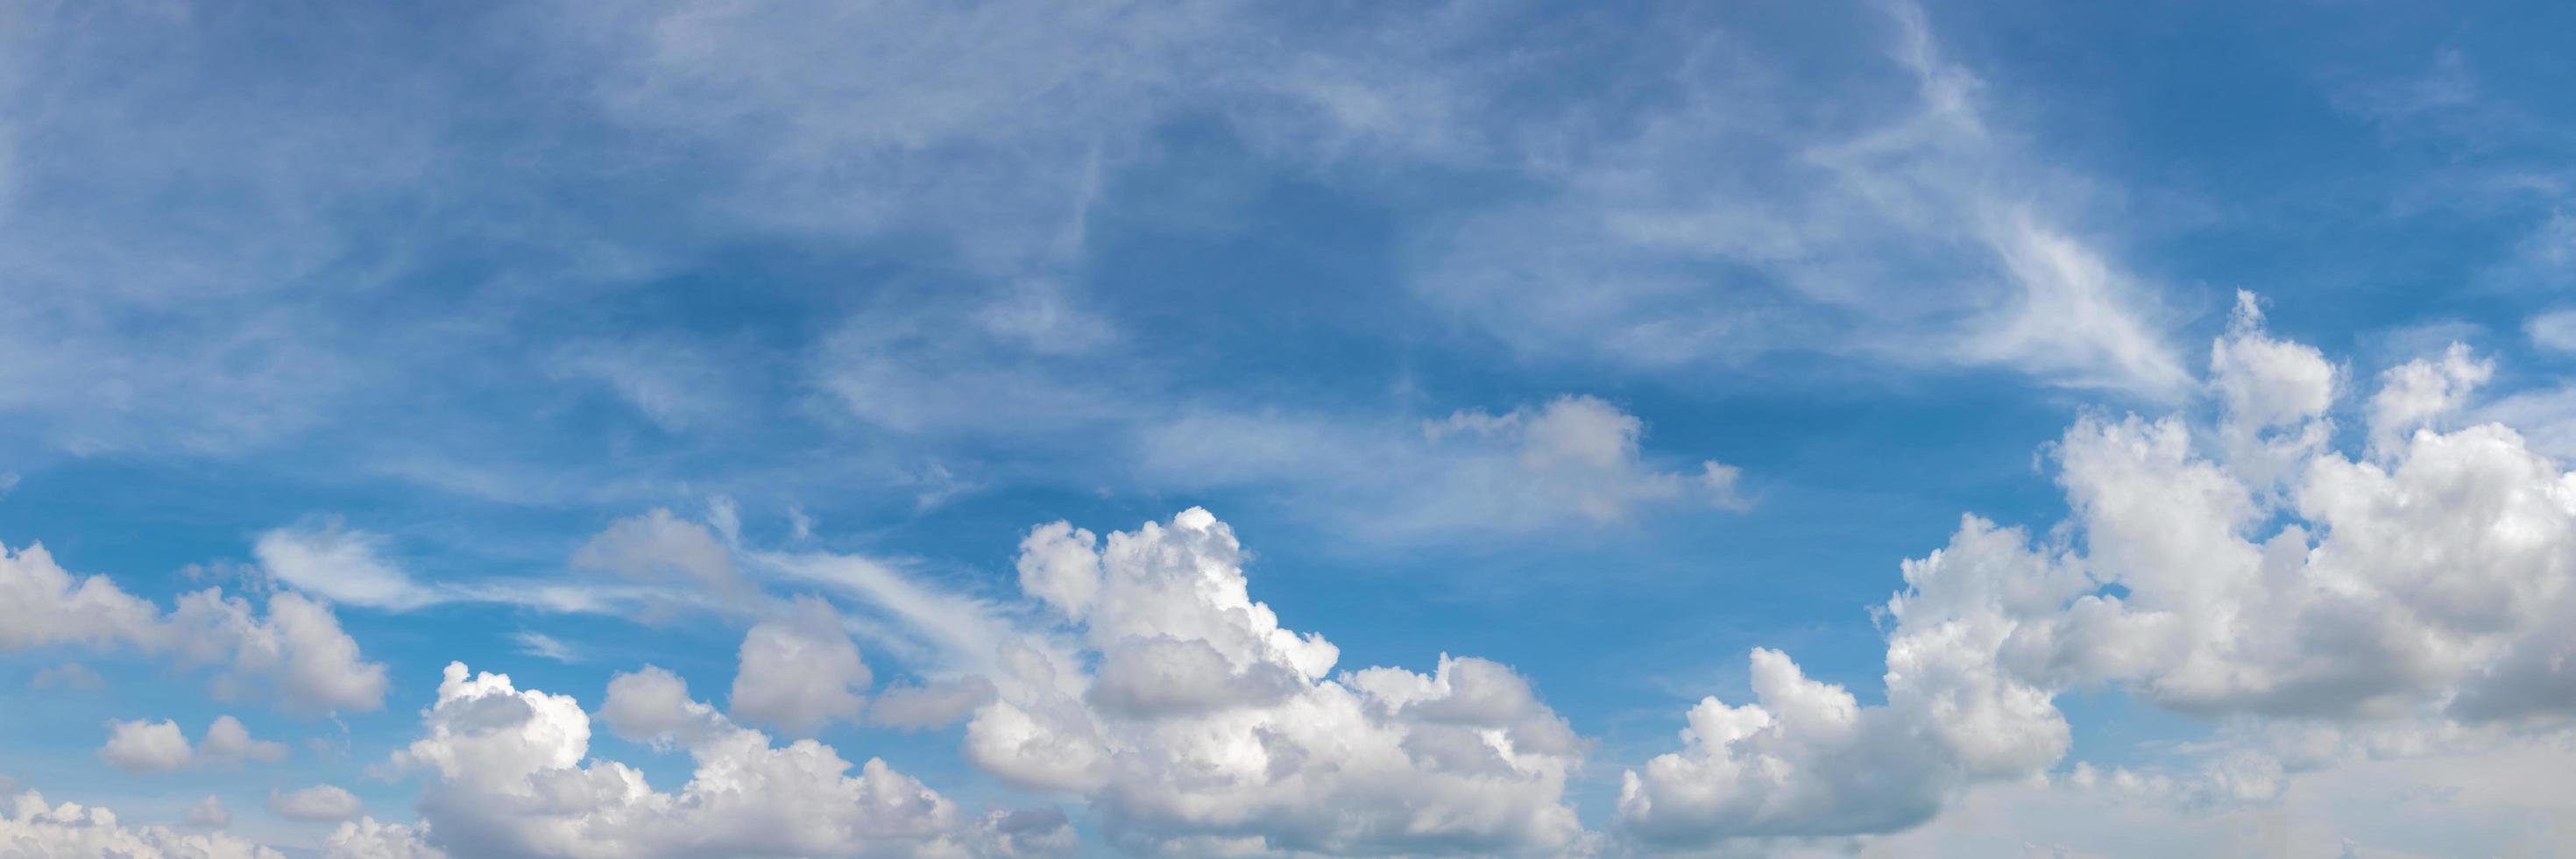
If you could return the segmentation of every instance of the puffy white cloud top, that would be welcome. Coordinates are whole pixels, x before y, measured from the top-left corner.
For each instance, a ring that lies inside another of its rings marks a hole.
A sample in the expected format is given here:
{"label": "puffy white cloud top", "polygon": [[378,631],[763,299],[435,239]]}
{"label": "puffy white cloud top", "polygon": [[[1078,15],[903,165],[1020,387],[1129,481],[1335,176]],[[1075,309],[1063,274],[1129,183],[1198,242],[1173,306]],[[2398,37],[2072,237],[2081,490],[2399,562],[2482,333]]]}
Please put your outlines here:
{"label": "puffy white cloud top", "polygon": [[[697,765],[688,783],[675,793],[656,791],[639,770],[617,761],[588,759],[592,720],[572,697],[516,688],[506,675],[470,673],[462,663],[448,665],[435,705],[424,714],[423,736],[393,758],[396,767],[424,775],[421,842],[458,856],[643,857],[774,855],[877,856],[1010,855],[1018,849],[1049,850],[1070,843],[1070,828],[1002,830],[1002,820],[969,816],[936,792],[872,758],[857,771],[830,747],[807,739],[779,748],[763,732],[738,726],[710,705],[690,699],[683,680],[657,667],[616,676],[599,717],[622,736],[687,751]],[[410,835],[343,829],[346,840],[375,849]]]}
{"label": "puffy white cloud top", "polygon": [[40,544],[14,551],[0,547],[0,653],[61,645],[101,648],[122,647],[169,659],[183,667],[215,667],[217,693],[230,697],[266,696],[290,711],[315,714],[337,710],[364,711],[381,707],[386,685],[383,665],[363,660],[357,642],[345,633],[328,607],[291,591],[269,595],[264,618],[242,597],[226,597],[216,587],[184,594],[166,615],[151,602],[128,593],[103,576],[75,577],[59,566]]}
{"label": "puffy white cloud top", "polygon": [[2081,416],[2052,449],[2073,518],[2044,540],[1968,516],[1946,548],[1904,565],[1907,589],[1890,600],[1885,706],[1862,707],[1842,688],[1806,680],[1786,655],[1762,649],[1753,655],[1754,704],[1730,706],[1710,697],[1691,710],[1683,748],[1626,775],[1618,812],[1622,827],[1654,844],[1677,845],[1748,836],[1829,836],[1893,831],[1927,819],[1969,783],[2039,774],[2067,752],[2069,728],[2052,701],[2064,689],[2111,684],[2165,708],[2232,719],[2251,740],[2213,760],[2187,794],[2257,800],[2278,790],[2284,770],[2316,765],[2353,749],[2392,754],[2524,726],[2560,727],[2576,714],[2576,595],[2576,479],[2501,424],[2442,428],[2491,368],[2461,347],[2390,370],[2367,405],[2369,458],[2353,459],[2331,445],[2339,372],[2314,349],[2269,338],[2249,295],[2211,357],[2218,425],[2198,431],[2186,417]]}
{"label": "puffy white cloud top", "polygon": [[108,809],[69,803],[49,806],[41,794],[30,790],[0,803],[0,854],[15,859],[96,859],[103,856],[124,859],[285,859],[282,853],[221,832],[181,834],[162,826],[127,827]]}
{"label": "puffy white cloud top", "polygon": [[1198,854],[1254,852],[1568,854],[1593,846],[1563,798],[1566,780],[1582,763],[1583,745],[1520,676],[1497,662],[1444,656],[1430,676],[1392,667],[1332,674],[1339,651],[1323,637],[1285,629],[1271,608],[1250,598],[1241,549],[1229,527],[1195,507],[1170,520],[1100,537],[1062,522],[1035,528],[1022,543],[1018,567],[1022,589],[1061,617],[1098,667],[1087,673],[1028,648],[1019,650],[994,699],[969,723],[966,754],[983,769],[1027,788],[1080,792],[1104,815],[1109,837],[1126,846]]}

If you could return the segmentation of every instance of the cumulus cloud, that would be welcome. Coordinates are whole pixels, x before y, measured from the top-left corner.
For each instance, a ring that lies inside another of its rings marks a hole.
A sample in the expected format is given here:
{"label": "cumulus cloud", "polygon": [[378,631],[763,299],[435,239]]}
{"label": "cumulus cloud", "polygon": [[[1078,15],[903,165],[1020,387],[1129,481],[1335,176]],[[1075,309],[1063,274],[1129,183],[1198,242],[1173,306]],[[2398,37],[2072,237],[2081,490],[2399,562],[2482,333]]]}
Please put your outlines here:
{"label": "cumulus cloud", "polygon": [[190,745],[175,721],[148,722],[137,720],[112,722],[110,740],[97,752],[100,759],[128,773],[167,772],[185,768],[192,760]]}
{"label": "cumulus cloud", "polygon": [[109,809],[67,802],[49,806],[41,794],[28,790],[9,799],[0,818],[0,845],[12,859],[92,859],[108,855],[128,859],[285,859],[282,853],[221,832],[181,834],[159,825],[128,827]]}
{"label": "cumulus cloud", "polygon": [[217,718],[210,726],[196,749],[197,760],[207,763],[232,763],[248,761],[272,763],[285,759],[289,752],[285,744],[252,738],[243,724],[233,716],[225,715]]}
{"label": "cumulus cloud", "polygon": [[874,677],[832,606],[817,597],[796,599],[784,615],[761,621],[749,630],[739,650],[740,663],[728,701],[734,717],[769,723],[794,736],[810,735],[828,721],[855,719],[866,699],[860,693],[872,685]]}
{"label": "cumulus cloud", "polygon": [[1785,654],[1757,649],[1753,659],[1754,703],[1730,706],[1712,697],[1691,710],[1683,747],[1625,775],[1618,819],[1627,832],[1666,846],[1765,836],[1837,836],[1894,831],[1923,821],[1973,784],[2036,775],[2066,754],[2070,732],[2053,699],[2063,690],[2112,684],[2152,705],[2249,724],[2245,737],[2211,746],[2200,772],[2180,782],[2115,771],[2104,778],[2215,803],[2265,802],[2296,772],[2356,754],[2403,757],[2445,744],[2500,742],[2520,726],[2552,731],[2576,719],[2576,679],[2566,670],[2576,603],[2576,479],[2501,424],[2433,429],[2493,367],[2460,348],[2386,372],[2371,402],[2370,457],[2356,459],[2325,444],[2338,374],[2314,349],[2269,339],[2248,300],[2212,358],[2219,427],[2207,438],[2185,419],[2083,415],[2051,449],[2073,517],[2044,538],[1967,516],[1947,547],[1903,566],[1907,589],[1890,599],[1885,705],[1861,706],[1845,689],[1805,679]]}
{"label": "cumulus cloud", "polygon": [[283,793],[272,790],[268,804],[273,813],[291,820],[332,822],[348,820],[357,816],[363,807],[361,801],[345,789],[325,784]]}
{"label": "cumulus cloud", "polygon": [[217,693],[235,698],[256,694],[270,697],[286,710],[307,713],[380,708],[386,684],[382,664],[363,661],[357,643],[344,632],[328,607],[291,591],[269,595],[264,618],[243,597],[227,597],[216,587],[183,594],[166,615],[150,602],[131,595],[103,576],[76,577],[61,568],[39,544],[12,552],[0,546],[0,652],[64,645],[104,649],[122,647],[167,658],[184,668],[213,667]]}
{"label": "cumulus cloud", "polygon": [[358,820],[344,822],[326,839],[322,853],[323,859],[447,859],[448,854],[427,844],[424,839],[425,827],[380,823],[370,817],[363,817]]}
{"label": "cumulus cloud", "polygon": [[620,519],[582,546],[571,559],[575,567],[611,572],[630,579],[649,581],[684,580],[730,593],[741,579],[727,546],[708,525],[676,518],[668,509],[656,508],[644,515]]}
{"label": "cumulus cloud", "polygon": [[421,804],[427,844],[460,856],[708,856],[741,855],[887,856],[999,853],[996,831],[929,788],[872,758],[856,772],[831,747],[806,739],[780,748],[758,730],[740,727],[710,705],[691,699],[679,677],[654,667],[614,677],[599,718],[622,737],[687,751],[697,766],[677,794],[653,790],[641,772],[620,762],[589,757],[592,720],[572,697],[516,688],[506,675],[471,674],[462,663],[448,666],[434,706],[424,713],[423,736],[393,758],[395,767],[426,778]]}
{"label": "cumulus cloud", "polygon": [[283,760],[290,752],[283,743],[253,739],[239,719],[228,715],[218,717],[209,727],[202,741],[193,747],[174,720],[110,722],[111,738],[97,753],[102,760],[128,773],[165,772],[198,766],[219,766],[249,762],[272,763]]}
{"label": "cumulus cloud", "polygon": [[2407,434],[2443,416],[2460,411],[2473,389],[2491,379],[2495,367],[2491,359],[2475,358],[2466,345],[2453,343],[2440,358],[2414,360],[2384,372],[2381,389],[2369,402],[2369,421],[2373,451],[2394,447]]}
{"label": "cumulus cloud", "polygon": [[1517,672],[1483,659],[1443,656],[1432,675],[1384,667],[1333,674],[1339,650],[1322,637],[1287,630],[1268,606],[1252,600],[1241,565],[1245,555],[1229,527],[1196,507],[1167,521],[1101,537],[1063,522],[1038,527],[1023,541],[1018,566],[1022,589],[1056,613],[1099,666],[1095,676],[1036,650],[1019,650],[997,681],[997,699],[978,710],[967,730],[965,754],[980,768],[1024,788],[1082,793],[1105,817],[1110,837],[1130,847],[1195,853],[1248,852],[1566,854],[1591,848],[1563,794],[1566,779],[1580,766],[1584,747]]}

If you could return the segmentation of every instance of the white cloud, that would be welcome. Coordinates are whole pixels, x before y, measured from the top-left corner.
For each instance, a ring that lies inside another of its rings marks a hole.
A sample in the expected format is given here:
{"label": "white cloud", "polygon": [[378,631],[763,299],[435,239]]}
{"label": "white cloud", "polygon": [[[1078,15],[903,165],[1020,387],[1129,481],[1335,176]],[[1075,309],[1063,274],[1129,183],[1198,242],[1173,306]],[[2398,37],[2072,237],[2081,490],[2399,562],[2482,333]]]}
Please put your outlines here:
{"label": "white cloud", "polygon": [[2460,411],[2472,390],[2492,378],[2494,367],[2492,360],[2475,358],[2465,345],[2453,342],[2439,359],[2417,359],[2382,373],[2382,388],[2368,403],[2372,450],[2377,451],[2393,448],[2407,434],[2432,423],[2435,419]]}
{"label": "white cloud", "polygon": [[1080,792],[1106,817],[1112,837],[1132,847],[1181,851],[1565,854],[1588,850],[1591,842],[1562,798],[1566,778],[1581,764],[1582,744],[1515,671],[1483,659],[1443,657],[1431,676],[1388,667],[1331,675],[1339,650],[1320,636],[1286,630],[1267,606],[1251,600],[1241,566],[1244,555],[1229,528],[1202,509],[1190,509],[1172,519],[1105,538],[1059,523],[1035,529],[1021,547],[1022,588],[1061,616],[1099,662],[1098,676],[1081,677],[1075,664],[1023,649],[995,679],[998,695],[968,725],[965,754],[977,766],[1023,788]]}
{"label": "white cloud", "polygon": [[873,676],[835,611],[822,599],[800,596],[782,616],[761,621],[748,631],[739,649],[740,664],[728,701],[733,717],[769,723],[794,736],[809,736],[829,721],[855,719],[865,700],[861,692],[873,685]]}
{"label": "white cloud", "polygon": [[426,827],[379,823],[370,816],[342,823],[326,840],[322,854],[323,859],[448,859],[448,854],[427,844],[424,838]]}
{"label": "white cloud", "polygon": [[261,536],[254,545],[254,555],[266,574],[299,590],[343,604],[402,611],[440,601],[442,595],[421,586],[381,555],[382,538],[367,532],[344,528],[335,522],[272,530]]}
{"label": "white cloud", "polygon": [[2535,315],[2526,322],[2525,331],[2534,344],[2546,349],[2562,352],[2576,352],[2576,309],[2562,309]]}
{"label": "white cloud", "polygon": [[272,790],[269,800],[269,807],[272,812],[289,820],[331,822],[344,821],[357,817],[362,809],[362,804],[358,798],[344,789],[326,784],[283,793]]}
{"label": "white cloud", "polygon": [[184,822],[190,826],[205,828],[220,829],[229,825],[231,821],[231,813],[218,797],[212,794],[208,794],[189,807],[184,817]]}
{"label": "white cloud", "polygon": [[2329,769],[2278,774],[2278,795],[2258,804],[2214,805],[2178,797],[2171,779],[2083,767],[2039,781],[1994,783],[1970,790],[1941,818],[1913,831],[1868,841],[1868,855],[1975,858],[2002,855],[2114,856],[2339,856],[2546,855],[2576,818],[2559,785],[2576,758],[2561,742],[2528,742],[2475,751],[2452,751],[2349,762]]}
{"label": "white cloud", "polygon": [[138,720],[112,722],[110,740],[97,753],[102,760],[129,773],[166,772],[182,769],[192,762],[191,749],[182,731],[174,721],[150,722]]}
{"label": "white cloud", "polygon": [[285,859],[281,853],[220,832],[181,834],[159,825],[128,828],[108,809],[67,802],[49,806],[41,794],[28,790],[8,800],[0,817],[0,844],[12,859],[94,859],[108,855],[125,859]]}
{"label": "white cloud", "polygon": [[962,814],[951,801],[873,759],[855,775],[832,748],[807,739],[779,748],[763,733],[736,725],[709,705],[690,699],[682,680],[654,667],[614,678],[600,717],[623,737],[686,750],[698,766],[677,794],[655,791],[640,772],[620,762],[589,757],[591,721],[572,697],[517,689],[505,675],[471,675],[461,663],[448,666],[436,704],[424,714],[423,737],[394,757],[395,766],[428,779],[420,803],[429,843],[456,855],[641,856],[812,855],[816,856],[945,855],[997,852],[987,823]]}
{"label": "white cloud", "polygon": [[1460,410],[1442,419],[1410,423],[1231,413],[1199,414],[1148,429],[1138,456],[1159,485],[1188,488],[1259,485],[1297,500],[1335,522],[1338,531],[1381,541],[1408,541],[1491,533],[1528,533],[1577,524],[1604,525],[1628,521],[1654,510],[1749,508],[1738,468],[1717,462],[1669,463],[1644,451],[1645,421],[1596,397],[1571,395],[1497,414],[1479,409]]}
{"label": "white cloud", "polygon": [[290,591],[269,596],[266,617],[257,616],[247,601],[213,588],[182,594],[167,615],[101,576],[76,578],[61,568],[39,544],[12,552],[0,547],[0,652],[66,644],[105,650],[121,646],[170,659],[182,667],[217,667],[217,693],[230,696],[269,695],[285,710],[312,713],[380,708],[385,687],[382,664],[367,662],[328,608]]}
{"label": "white cloud", "polygon": [[196,749],[198,760],[202,763],[229,763],[250,762],[273,763],[286,759],[290,750],[282,743],[253,739],[243,724],[231,715],[218,716],[210,726]]}
{"label": "white cloud", "polygon": [[[1969,516],[1947,548],[1903,567],[1908,588],[1890,601],[1885,705],[1860,707],[1843,689],[1806,680],[1782,653],[1755,651],[1755,704],[1730,707],[1711,697],[1692,710],[1683,748],[1626,775],[1619,816],[1626,831],[1668,847],[1747,837],[1855,835],[1893,831],[1924,821],[1977,782],[2030,778],[2066,752],[2069,728],[2052,701],[2061,690],[2113,684],[2146,703],[2249,725],[2251,739],[2206,748],[2202,774],[2174,790],[2216,804],[2264,803],[2280,793],[2287,774],[2362,755],[2401,758],[2460,743],[2491,745],[2521,727],[2551,732],[2576,722],[2576,679],[2564,670],[2576,641],[2564,631],[2576,617],[2576,479],[2499,424],[2397,434],[2457,409],[2492,365],[2458,350],[2388,372],[2374,405],[2374,457],[2355,461],[2320,441],[2336,373],[2311,349],[2268,339],[2249,312],[2212,353],[2222,436],[2211,450],[2184,420],[2084,415],[2052,449],[2073,518],[2044,541]],[[2234,432],[2266,430],[2264,456],[2243,457]]]}
{"label": "white cloud", "polygon": [[681,580],[729,593],[740,585],[740,576],[727,545],[706,525],[677,518],[667,509],[657,508],[644,515],[620,519],[582,546],[571,559],[574,567],[611,572],[630,579],[649,581]]}
{"label": "white cloud", "polygon": [[520,652],[567,664],[583,662],[583,656],[576,648],[551,636],[532,631],[523,630],[512,635],[512,641],[518,645]]}

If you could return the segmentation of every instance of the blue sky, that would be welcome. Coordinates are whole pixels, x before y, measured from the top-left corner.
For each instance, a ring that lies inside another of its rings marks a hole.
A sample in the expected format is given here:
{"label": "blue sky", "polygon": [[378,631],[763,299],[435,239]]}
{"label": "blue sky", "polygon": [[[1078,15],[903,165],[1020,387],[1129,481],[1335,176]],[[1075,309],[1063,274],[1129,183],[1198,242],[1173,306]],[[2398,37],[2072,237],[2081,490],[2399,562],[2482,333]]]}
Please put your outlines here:
{"label": "blue sky", "polygon": [[[0,6],[0,586],[0,787],[41,793],[0,827],[71,856],[117,848],[180,855],[1111,855],[2158,854],[2482,855],[2563,841],[2575,677],[2555,668],[2576,610],[2576,388],[2576,159],[2567,9],[2528,5],[1608,4],[455,4],[276,11],[189,3],[31,3]],[[576,776],[601,792],[553,811],[514,811]]]}

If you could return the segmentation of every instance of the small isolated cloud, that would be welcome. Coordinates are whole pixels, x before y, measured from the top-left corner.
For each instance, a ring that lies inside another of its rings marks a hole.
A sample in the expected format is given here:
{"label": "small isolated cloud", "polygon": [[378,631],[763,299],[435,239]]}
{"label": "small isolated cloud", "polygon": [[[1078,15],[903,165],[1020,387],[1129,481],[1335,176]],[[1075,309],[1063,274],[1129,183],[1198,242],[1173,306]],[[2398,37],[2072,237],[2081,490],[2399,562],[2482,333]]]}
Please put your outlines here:
{"label": "small isolated cloud", "polygon": [[334,822],[350,820],[358,816],[363,807],[361,801],[350,792],[336,786],[325,784],[288,792],[271,791],[269,807],[272,812],[286,819],[313,822]]}
{"label": "small isolated cloud", "polygon": [[512,639],[522,653],[568,664],[576,664],[584,661],[582,654],[570,645],[546,634],[524,630],[514,634]]}
{"label": "small isolated cloud", "polygon": [[726,543],[706,524],[679,519],[667,509],[656,508],[643,515],[618,520],[581,547],[572,558],[574,567],[609,572],[631,580],[691,582],[728,593],[740,586],[740,575]]}
{"label": "small isolated cloud", "polygon": [[2576,309],[2562,309],[2541,314],[2533,317],[2526,323],[2525,330],[2527,335],[2536,346],[2559,352],[2576,352]]}
{"label": "small isolated cloud", "polygon": [[1150,473],[1166,483],[1189,487],[1264,486],[1332,516],[1346,531],[1382,541],[1431,540],[1477,533],[1533,533],[1570,526],[1623,523],[1655,510],[1690,508],[1748,509],[1740,468],[1709,459],[1689,466],[1646,453],[1644,420],[1594,396],[1569,395],[1499,413],[1478,409],[1459,410],[1444,418],[1410,423],[1239,413],[1210,413],[1185,418],[1148,431],[1140,455]]}
{"label": "small isolated cloud", "polygon": [[226,714],[215,719],[200,742],[192,745],[174,720],[110,722],[111,738],[98,752],[100,759],[128,773],[168,772],[195,767],[236,765],[246,763],[273,763],[284,760],[291,753],[283,743],[254,739],[240,720]]}
{"label": "small isolated cloud", "polygon": [[30,680],[31,687],[38,689],[96,690],[106,686],[105,679],[95,671],[77,662],[39,669]]}
{"label": "small isolated cloud", "polygon": [[111,738],[98,752],[98,757],[112,766],[129,773],[171,772],[187,767],[193,759],[191,746],[178,725],[169,719],[156,722],[136,720],[111,722]]}
{"label": "small isolated cloud", "polygon": [[440,601],[443,596],[414,582],[407,574],[382,556],[382,538],[364,531],[345,528],[335,521],[272,530],[258,538],[253,551],[261,569],[274,579],[302,591],[342,604],[402,612]]}

